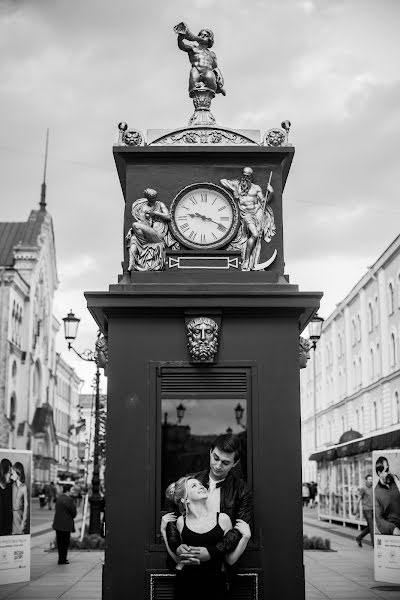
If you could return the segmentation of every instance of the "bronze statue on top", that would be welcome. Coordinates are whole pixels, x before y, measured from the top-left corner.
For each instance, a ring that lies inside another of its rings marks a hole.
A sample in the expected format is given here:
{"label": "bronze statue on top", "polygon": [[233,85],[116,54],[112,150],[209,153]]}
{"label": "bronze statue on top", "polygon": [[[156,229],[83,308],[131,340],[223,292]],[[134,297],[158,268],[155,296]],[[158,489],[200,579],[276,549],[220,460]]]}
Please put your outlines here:
{"label": "bronze statue on top", "polygon": [[226,95],[224,88],[224,80],[221,72],[218,66],[216,54],[210,50],[214,43],[214,35],[212,31],[208,29],[202,29],[197,36],[191,33],[189,29],[185,23],[182,22],[174,27],[174,32],[178,34],[178,47],[183,51],[187,52],[191,64],[191,68],[189,78],[189,95],[193,100],[195,108],[195,112],[189,121],[189,125],[211,125],[215,124],[215,119],[210,111],[211,101],[217,92]]}

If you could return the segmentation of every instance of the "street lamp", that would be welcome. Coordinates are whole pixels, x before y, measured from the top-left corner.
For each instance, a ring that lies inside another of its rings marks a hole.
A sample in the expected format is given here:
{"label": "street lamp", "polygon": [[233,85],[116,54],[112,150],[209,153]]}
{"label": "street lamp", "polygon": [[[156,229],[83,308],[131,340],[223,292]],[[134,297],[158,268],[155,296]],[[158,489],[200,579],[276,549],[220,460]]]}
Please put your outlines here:
{"label": "street lamp", "polygon": [[186,408],[181,402],[177,407],[176,409],[178,421],[178,425],[181,423],[185,413],[186,409]]}
{"label": "street lamp", "polygon": [[240,403],[239,402],[234,410],[237,424],[242,426],[245,430],[245,426],[241,423],[243,416],[244,412],[244,408],[242,407]]}
{"label": "street lamp", "polygon": [[309,324],[309,336],[312,343],[313,353],[313,400],[314,422],[314,448],[317,449],[317,413],[316,390],[316,354],[315,352],[317,344],[321,336],[324,319],[316,314],[311,320]]}
{"label": "street lamp", "polygon": [[102,498],[100,494],[99,455],[100,408],[100,367],[103,367],[102,361],[104,353],[104,343],[101,339],[101,334],[99,330],[95,347],[95,351],[86,350],[80,354],[72,345],[73,341],[75,340],[80,319],[76,317],[72,311],[63,319],[64,323],[64,332],[65,338],[68,344],[68,350],[72,349],[78,357],[85,361],[96,363],[95,387],[96,391],[95,402],[94,452],[93,457],[92,493],[89,499],[90,509],[89,534],[101,534],[101,516]]}
{"label": "street lamp", "polygon": [[75,340],[80,319],[75,316],[71,309],[67,316],[62,319],[64,323],[64,336],[68,344],[68,349],[71,349],[73,340]]}

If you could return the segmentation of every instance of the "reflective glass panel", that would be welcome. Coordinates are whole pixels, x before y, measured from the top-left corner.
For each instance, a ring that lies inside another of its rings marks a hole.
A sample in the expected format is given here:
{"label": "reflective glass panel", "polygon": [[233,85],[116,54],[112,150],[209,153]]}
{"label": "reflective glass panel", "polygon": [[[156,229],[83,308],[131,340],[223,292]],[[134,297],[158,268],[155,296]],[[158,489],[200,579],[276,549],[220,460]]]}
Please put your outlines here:
{"label": "reflective glass panel", "polygon": [[[187,474],[193,473],[209,468],[209,454],[212,442],[220,435],[230,433],[238,435],[241,440],[241,461],[232,471],[247,481],[247,407],[246,400],[208,400],[162,400],[161,407],[162,420],[161,429],[161,498],[162,510],[167,510],[164,494],[166,487],[172,482]],[[240,418],[238,424],[236,415]]]}

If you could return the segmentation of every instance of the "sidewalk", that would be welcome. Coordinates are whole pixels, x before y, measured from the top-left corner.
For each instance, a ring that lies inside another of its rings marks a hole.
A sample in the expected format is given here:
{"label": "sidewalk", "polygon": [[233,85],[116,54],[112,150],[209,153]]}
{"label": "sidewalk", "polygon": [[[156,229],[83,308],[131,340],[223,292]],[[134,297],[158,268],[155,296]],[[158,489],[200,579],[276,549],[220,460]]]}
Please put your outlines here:
{"label": "sidewalk", "polygon": [[358,531],[357,529],[317,520],[314,511],[305,509],[303,520],[304,534],[310,536],[318,536],[331,539],[331,548],[337,552],[304,551],[304,557],[306,588],[306,600],[375,600],[379,599],[388,600],[400,600],[400,586],[374,581],[373,551],[369,536],[363,540],[363,548],[359,547],[355,541]]}
{"label": "sidewalk", "polygon": [[41,543],[32,548],[31,573],[31,581],[23,583],[0,586],[0,600],[101,600],[102,563],[104,556],[104,552],[93,551],[89,552],[81,551],[70,551],[68,555],[69,565],[57,565],[58,556],[56,552],[47,552],[50,542],[54,537],[54,533],[41,536]]}
{"label": "sidewalk", "polygon": [[[306,600],[400,600],[400,586],[375,582],[373,578],[373,553],[371,545],[366,543],[360,549],[354,540],[357,530],[316,520],[314,512],[304,511],[304,533],[310,536],[316,535],[330,538],[333,552],[305,551],[304,556],[306,587]],[[0,586],[0,600],[101,600],[101,587],[103,552],[82,552],[70,551],[68,557],[71,564],[59,566],[57,562],[57,552],[45,552],[54,538],[53,532],[49,532],[32,539],[32,582]],[[282,598],[277,600],[291,600]]]}

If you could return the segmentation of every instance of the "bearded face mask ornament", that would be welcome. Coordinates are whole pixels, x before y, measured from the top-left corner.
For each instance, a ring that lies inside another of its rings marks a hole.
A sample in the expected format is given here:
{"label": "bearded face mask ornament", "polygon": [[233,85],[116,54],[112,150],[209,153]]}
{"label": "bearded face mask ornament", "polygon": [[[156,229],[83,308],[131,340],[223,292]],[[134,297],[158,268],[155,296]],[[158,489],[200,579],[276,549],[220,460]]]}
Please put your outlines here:
{"label": "bearded face mask ornament", "polygon": [[189,321],[187,325],[188,343],[188,348],[193,362],[199,362],[208,363],[213,361],[218,348],[218,325],[213,319],[206,317],[198,317]]}

